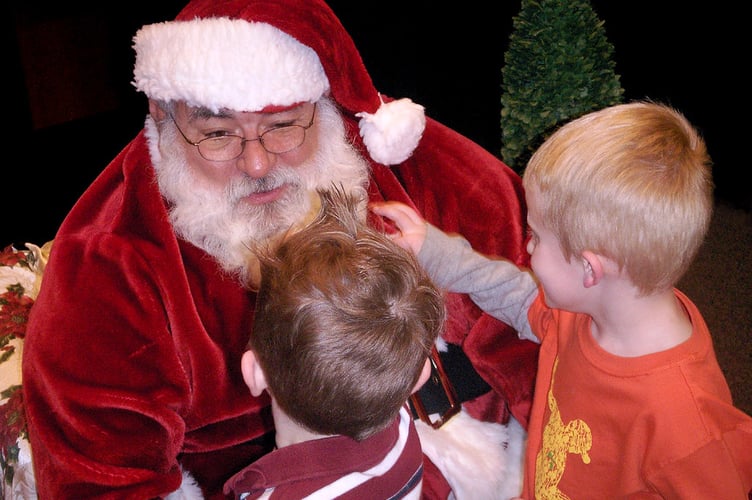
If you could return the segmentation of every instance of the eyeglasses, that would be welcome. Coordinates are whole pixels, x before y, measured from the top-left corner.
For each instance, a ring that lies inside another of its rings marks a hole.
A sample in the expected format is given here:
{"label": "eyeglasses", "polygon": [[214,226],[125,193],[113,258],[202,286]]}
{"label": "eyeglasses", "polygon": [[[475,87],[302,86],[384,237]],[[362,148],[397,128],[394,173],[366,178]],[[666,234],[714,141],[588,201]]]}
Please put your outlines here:
{"label": "eyeglasses", "polygon": [[199,154],[205,159],[211,161],[228,161],[236,159],[243,154],[246,143],[258,140],[263,148],[271,154],[282,154],[297,148],[304,142],[306,131],[313,125],[316,111],[315,102],[309,125],[287,125],[269,129],[255,138],[249,139],[236,135],[225,135],[214,137],[210,137],[194,142],[187,138],[171,114],[170,117],[181,135],[188,144],[197,147]]}

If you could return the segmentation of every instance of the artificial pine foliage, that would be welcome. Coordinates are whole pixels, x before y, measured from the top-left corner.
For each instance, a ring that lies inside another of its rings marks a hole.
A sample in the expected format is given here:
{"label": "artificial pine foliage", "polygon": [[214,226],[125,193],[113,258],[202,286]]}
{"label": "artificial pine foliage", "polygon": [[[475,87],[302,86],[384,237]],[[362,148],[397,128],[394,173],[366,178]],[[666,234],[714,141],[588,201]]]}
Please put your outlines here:
{"label": "artificial pine foliage", "polygon": [[588,0],[522,0],[519,14],[513,18],[513,26],[502,70],[501,121],[502,144],[501,155],[504,161],[518,172],[522,172],[534,150],[560,125],[583,114],[621,101],[623,93],[619,77],[615,72],[614,49],[606,36],[603,22],[597,16]]}

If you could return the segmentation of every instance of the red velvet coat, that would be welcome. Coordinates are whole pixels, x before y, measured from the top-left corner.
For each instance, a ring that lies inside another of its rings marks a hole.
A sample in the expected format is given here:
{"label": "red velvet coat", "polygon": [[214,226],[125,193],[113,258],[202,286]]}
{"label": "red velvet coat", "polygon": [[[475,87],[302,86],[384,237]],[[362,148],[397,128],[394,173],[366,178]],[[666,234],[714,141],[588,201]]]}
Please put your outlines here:
{"label": "red velvet coat", "polygon": [[[271,440],[248,444],[273,429],[267,397],[252,398],[240,374],[240,359],[252,328],[254,297],[225,275],[205,253],[174,236],[154,176],[143,131],[117,156],[79,200],[57,233],[40,292],[30,317],[24,351],[23,387],[39,498],[151,498],[175,490],[181,483],[180,466],[191,472],[208,493],[219,492],[227,478],[270,449]],[[524,224],[525,209],[519,176],[485,150],[429,118],[421,144],[411,158],[395,168],[373,165],[370,198],[396,200],[413,204],[426,219],[443,230],[462,233],[480,252],[505,256],[519,264],[527,264]],[[504,422],[510,410],[523,425],[527,422],[533,384],[537,346],[517,339],[512,329],[480,312],[466,296],[449,296],[450,319],[445,339],[463,346],[475,367],[495,390],[466,405],[473,416]],[[429,498],[434,490],[428,463],[424,490]]]}

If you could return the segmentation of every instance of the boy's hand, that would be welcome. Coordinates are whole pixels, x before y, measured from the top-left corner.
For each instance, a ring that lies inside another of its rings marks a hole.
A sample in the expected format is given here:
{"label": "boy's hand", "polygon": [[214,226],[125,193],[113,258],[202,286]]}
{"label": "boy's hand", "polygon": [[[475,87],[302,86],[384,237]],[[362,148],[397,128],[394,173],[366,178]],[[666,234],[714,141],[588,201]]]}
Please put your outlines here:
{"label": "boy's hand", "polygon": [[415,212],[412,208],[400,202],[388,201],[384,202],[373,202],[368,205],[374,213],[390,220],[395,224],[397,231],[389,235],[400,246],[406,249],[411,250],[414,254],[418,254],[427,235],[427,227],[426,223],[419,214]]}

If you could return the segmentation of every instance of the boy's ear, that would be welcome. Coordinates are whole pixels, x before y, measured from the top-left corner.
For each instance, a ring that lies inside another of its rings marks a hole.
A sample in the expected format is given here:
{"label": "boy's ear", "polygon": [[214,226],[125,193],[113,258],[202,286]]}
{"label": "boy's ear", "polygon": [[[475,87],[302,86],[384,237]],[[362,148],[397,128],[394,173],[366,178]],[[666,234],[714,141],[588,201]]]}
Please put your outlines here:
{"label": "boy's ear", "polygon": [[430,358],[427,358],[424,365],[420,376],[416,384],[413,389],[412,393],[417,392],[426,382],[429,378],[431,374],[431,363]]}
{"label": "boy's ear", "polygon": [[267,384],[264,373],[253,351],[249,350],[242,355],[241,362],[241,370],[245,383],[249,388],[253,396],[257,397],[261,395],[263,391],[267,388]]}
{"label": "boy's ear", "polygon": [[596,285],[600,282],[604,275],[604,264],[601,259],[601,256],[591,251],[584,251],[581,256],[583,271],[583,287],[588,288]]}

